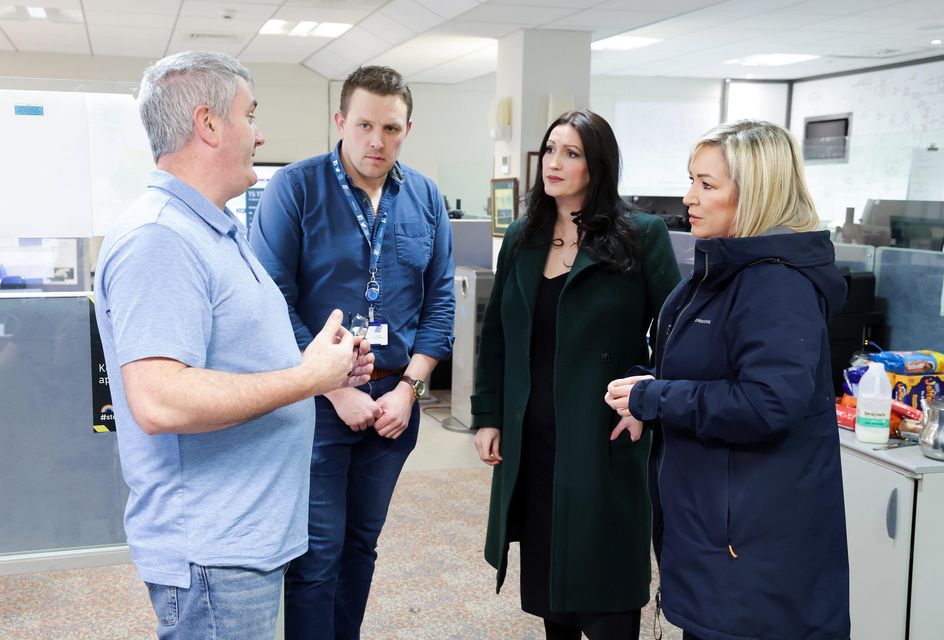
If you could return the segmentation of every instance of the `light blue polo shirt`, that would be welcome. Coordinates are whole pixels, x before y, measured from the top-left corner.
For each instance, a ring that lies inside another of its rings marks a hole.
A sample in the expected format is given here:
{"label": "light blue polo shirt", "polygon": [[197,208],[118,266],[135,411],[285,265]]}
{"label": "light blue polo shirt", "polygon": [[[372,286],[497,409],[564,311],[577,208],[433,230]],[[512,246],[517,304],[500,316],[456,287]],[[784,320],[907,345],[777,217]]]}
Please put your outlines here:
{"label": "light blue polo shirt", "polygon": [[173,358],[189,366],[240,373],[285,369],[301,361],[283,295],[256,259],[245,238],[245,228],[229,211],[222,211],[194,189],[167,172],[154,171],[146,192],[129,208],[103,242],[96,274],[96,312],[110,378],[122,471],[130,490],[124,521],[129,546],[140,577],[146,582],[190,588],[189,563],[271,570],[306,551],[310,458],[315,418],[313,399],[301,401],[231,428],[195,435],[147,435],[140,429],[129,409],[119,368],[124,364],[147,357]]}

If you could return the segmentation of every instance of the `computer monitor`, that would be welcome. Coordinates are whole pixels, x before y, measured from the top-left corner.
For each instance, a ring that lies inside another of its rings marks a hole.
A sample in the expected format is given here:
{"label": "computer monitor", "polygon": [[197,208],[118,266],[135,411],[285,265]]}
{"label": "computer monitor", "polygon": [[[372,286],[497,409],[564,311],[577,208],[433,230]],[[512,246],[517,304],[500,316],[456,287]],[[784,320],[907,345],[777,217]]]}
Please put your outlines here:
{"label": "computer monitor", "polygon": [[279,168],[284,167],[287,163],[255,163],[253,167],[258,179],[257,183],[251,187],[243,194],[227,202],[227,208],[239,219],[243,222],[247,229],[247,237],[251,227],[252,219],[261,196],[266,186]]}
{"label": "computer monitor", "polygon": [[691,231],[691,226],[688,220],[688,208],[682,201],[682,196],[674,196],[670,197],[662,196],[629,195],[620,197],[629,205],[661,217],[670,230],[683,231]]}
{"label": "computer monitor", "polygon": [[888,244],[895,247],[935,251],[944,250],[944,202],[936,201],[902,200],[868,199],[863,211],[862,224],[888,230],[890,237]]}

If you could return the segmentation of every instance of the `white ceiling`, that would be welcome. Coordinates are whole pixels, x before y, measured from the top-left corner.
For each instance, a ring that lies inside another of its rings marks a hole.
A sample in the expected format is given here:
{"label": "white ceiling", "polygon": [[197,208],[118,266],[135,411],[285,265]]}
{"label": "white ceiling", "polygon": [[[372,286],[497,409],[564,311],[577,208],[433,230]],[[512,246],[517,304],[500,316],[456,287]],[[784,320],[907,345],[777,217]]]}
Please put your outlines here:
{"label": "white ceiling", "polygon": [[[35,52],[155,58],[186,49],[209,49],[230,53],[249,65],[260,62],[302,64],[329,78],[342,78],[359,64],[378,63],[394,66],[413,82],[458,82],[496,70],[497,38],[528,28],[591,31],[593,41],[623,33],[661,39],[657,44],[629,51],[593,51],[593,74],[730,78],[792,79],[944,55],[944,46],[930,45],[932,39],[944,39],[944,11],[940,0],[662,0],[658,2],[629,0],[237,0],[0,0],[0,51]],[[338,38],[261,35],[257,32],[270,19],[349,23],[355,26]],[[819,59],[777,67],[748,67],[723,63],[731,59],[771,53],[813,54]],[[44,21],[19,19],[16,6],[45,7],[50,18]]]}

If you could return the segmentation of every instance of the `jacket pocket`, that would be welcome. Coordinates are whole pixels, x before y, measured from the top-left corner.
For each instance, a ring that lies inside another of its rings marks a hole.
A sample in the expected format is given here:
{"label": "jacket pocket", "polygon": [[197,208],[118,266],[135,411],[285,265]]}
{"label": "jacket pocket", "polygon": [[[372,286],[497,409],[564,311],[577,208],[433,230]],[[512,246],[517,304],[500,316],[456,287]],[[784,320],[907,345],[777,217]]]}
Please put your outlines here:
{"label": "jacket pocket", "polygon": [[399,264],[421,270],[425,269],[429,262],[431,256],[432,236],[429,226],[423,223],[396,223],[395,229],[397,258]]}

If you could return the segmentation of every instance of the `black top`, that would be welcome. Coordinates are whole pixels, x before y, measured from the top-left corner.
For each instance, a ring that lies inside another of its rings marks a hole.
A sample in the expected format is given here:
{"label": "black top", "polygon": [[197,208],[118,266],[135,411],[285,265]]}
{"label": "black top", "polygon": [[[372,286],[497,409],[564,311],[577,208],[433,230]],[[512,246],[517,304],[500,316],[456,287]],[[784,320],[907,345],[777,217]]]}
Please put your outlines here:
{"label": "black top", "polygon": [[536,300],[532,327],[530,369],[531,377],[531,386],[526,427],[534,437],[553,447],[555,442],[554,379],[556,352],[557,313],[559,297],[569,274],[564,273],[554,278],[542,277]]}

